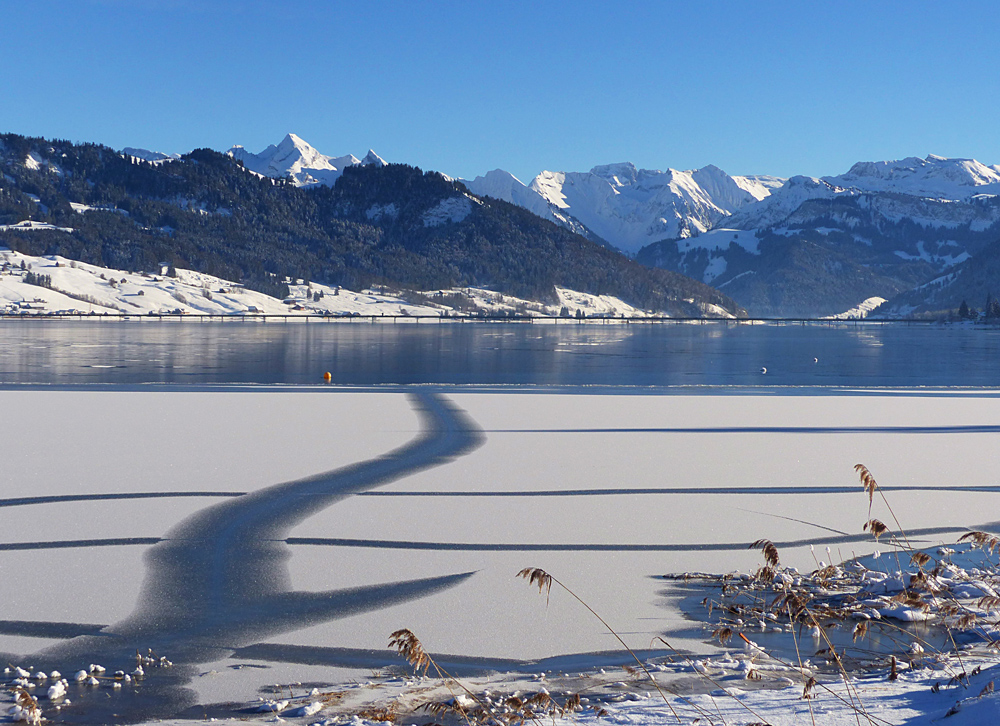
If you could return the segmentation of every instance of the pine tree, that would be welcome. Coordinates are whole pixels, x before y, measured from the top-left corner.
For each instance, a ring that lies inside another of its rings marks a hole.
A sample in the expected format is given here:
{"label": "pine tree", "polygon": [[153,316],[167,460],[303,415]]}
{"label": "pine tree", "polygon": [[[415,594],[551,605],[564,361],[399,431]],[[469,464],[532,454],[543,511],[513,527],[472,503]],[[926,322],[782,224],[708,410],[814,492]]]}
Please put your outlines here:
{"label": "pine tree", "polygon": [[961,319],[968,319],[971,317],[969,308],[967,302],[963,300],[958,311],[958,317]]}
{"label": "pine tree", "polygon": [[988,294],[985,312],[986,317],[989,319],[995,319],[1000,318],[1000,301],[991,294]]}

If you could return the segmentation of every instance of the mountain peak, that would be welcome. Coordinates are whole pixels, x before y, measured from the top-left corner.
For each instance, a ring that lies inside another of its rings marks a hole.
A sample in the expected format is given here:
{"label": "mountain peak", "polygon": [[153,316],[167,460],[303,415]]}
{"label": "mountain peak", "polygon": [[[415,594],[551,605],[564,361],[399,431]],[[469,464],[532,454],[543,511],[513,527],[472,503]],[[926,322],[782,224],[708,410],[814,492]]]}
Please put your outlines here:
{"label": "mountain peak", "polygon": [[388,164],[377,154],[370,148],[365,156],[359,163],[362,165],[373,165],[377,167],[382,167]]}
{"label": "mountain peak", "polygon": [[229,156],[243,163],[246,168],[257,173],[274,178],[290,178],[296,186],[314,186],[320,184],[331,186],[341,175],[345,167],[363,164],[383,166],[387,163],[370,149],[363,161],[350,154],[338,157],[326,156],[318,151],[302,138],[293,133],[288,133],[278,145],[270,145],[258,154],[253,154],[240,145],[234,146],[227,152]]}
{"label": "mountain peak", "polygon": [[294,133],[287,133],[277,148],[282,149],[294,148],[303,151],[316,151],[310,144]]}
{"label": "mountain peak", "polygon": [[708,165],[696,171],[638,169],[631,161],[594,166],[589,173],[573,172],[541,172],[529,186],[565,216],[569,215],[596,236],[628,254],[633,254],[649,243],[664,239],[686,238],[706,231],[720,220],[746,205],[768,196],[771,187],[754,179],[742,178],[738,181],[716,166]]}
{"label": "mountain peak", "polygon": [[591,169],[590,173],[602,178],[616,185],[623,185],[634,184],[638,177],[638,170],[634,164],[630,162],[622,162],[618,163],[596,166]]}
{"label": "mountain peak", "polygon": [[700,173],[704,175],[710,175],[716,177],[730,177],[725,171],[713,164],[709,164],[695,171],[696,173]]}

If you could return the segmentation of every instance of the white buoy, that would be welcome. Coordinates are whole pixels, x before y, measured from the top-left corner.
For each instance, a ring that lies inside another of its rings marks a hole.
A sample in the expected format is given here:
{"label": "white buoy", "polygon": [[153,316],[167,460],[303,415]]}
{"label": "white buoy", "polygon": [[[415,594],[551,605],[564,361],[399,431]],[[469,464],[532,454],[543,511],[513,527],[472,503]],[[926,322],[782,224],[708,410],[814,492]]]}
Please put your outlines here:
{"label": "white buoy", "polygon": [[766,367],[762,367],[761,370],[761,374],[765,374],[767,373],[767,369]]}
{"label": "white buoy", "polygon": [[817,363],[818,363],[818,357],[814,357],[813,360],[814,364]]}

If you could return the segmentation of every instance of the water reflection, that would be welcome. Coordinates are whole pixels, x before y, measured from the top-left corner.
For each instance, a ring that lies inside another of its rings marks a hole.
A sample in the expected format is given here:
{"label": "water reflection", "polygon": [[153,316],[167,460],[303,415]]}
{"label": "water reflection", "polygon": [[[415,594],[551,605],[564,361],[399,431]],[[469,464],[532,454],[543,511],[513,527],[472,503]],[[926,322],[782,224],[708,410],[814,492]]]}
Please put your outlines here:
{"label": "water reflection", "polygon": [[863,329],[845,326],[652,325],[443,323],[401,324],[352,322],[299,324],[0,320],[0,383],[183,383],[317,383],[327,370],[339,384],[417,383],[662,386],[667,385],[1000,386],[1000,374],[993,363],[1000,352],[1000,330],[959,327],[888,326]]}

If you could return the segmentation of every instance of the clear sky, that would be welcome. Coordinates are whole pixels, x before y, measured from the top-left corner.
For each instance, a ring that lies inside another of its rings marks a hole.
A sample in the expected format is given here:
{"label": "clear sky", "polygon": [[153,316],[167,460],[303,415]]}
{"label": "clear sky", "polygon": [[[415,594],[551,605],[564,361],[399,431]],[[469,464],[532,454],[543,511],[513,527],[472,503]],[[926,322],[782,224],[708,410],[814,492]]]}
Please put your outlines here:
{"label": "clear sky", "polygon": [[0,131],[179,153],[202,146],[223,150],[240,143],[255,153],[293,131],[327,155],[364,154],[371,146],[384,158],[468,178],[502,167],[527,182],[542,169],[576,171],[627,159],[644,168],[694,168],[712,163],[732,174],[841,174],[854,162],[940,154],[1000,164],[1000,76],[996,61],[1000,6],[994,2],[678,2],[379,1],[127,0],[0,0]]}

